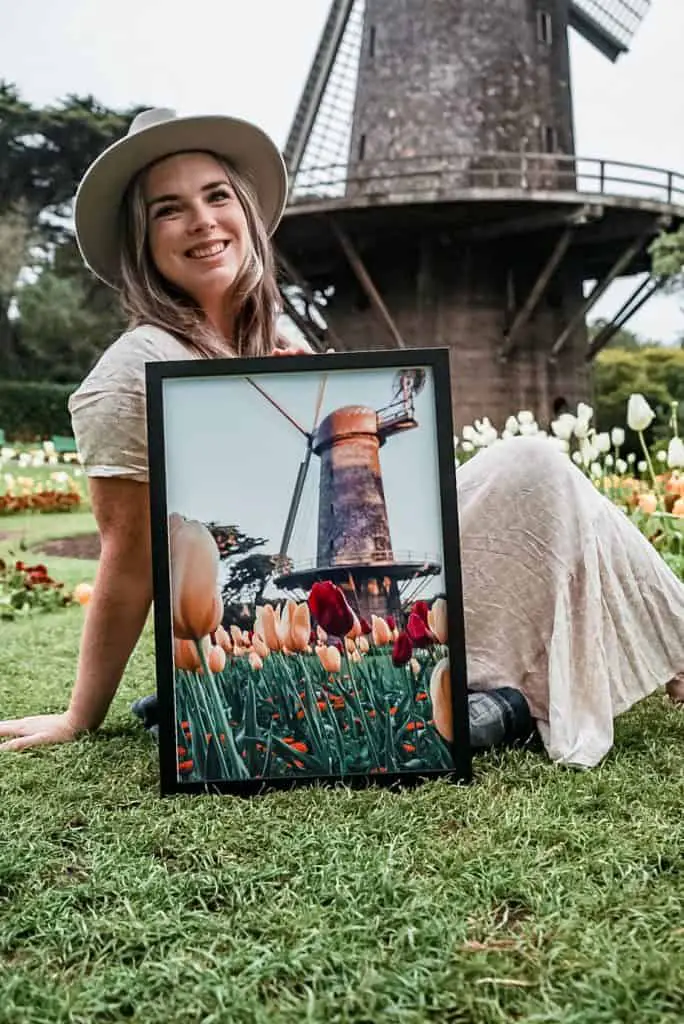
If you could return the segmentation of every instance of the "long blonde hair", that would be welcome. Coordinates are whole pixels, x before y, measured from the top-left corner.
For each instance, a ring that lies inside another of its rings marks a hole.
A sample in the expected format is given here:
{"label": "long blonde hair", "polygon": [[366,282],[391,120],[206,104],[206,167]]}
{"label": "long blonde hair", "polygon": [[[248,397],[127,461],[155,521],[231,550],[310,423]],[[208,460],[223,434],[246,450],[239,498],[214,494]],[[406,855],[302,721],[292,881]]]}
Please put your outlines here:
{"label": "long blonde hair", "polygon": [[[131,326],[153,325],[173,334],[200,354],[208,357],[226,355],[226,343],[208,321],[196,301],[166,280],[158,271],[152,259],[148,243],[147,209],[144,197],[143,182],[146,168],[133,179],[124,197],[121,226],[122,234],[120,301]],[[224,171],[245,214],[251,245],[231,290],[231,304],[235,310],[232,346],[237,356],[259,356],[269,354],[277,345],[278,338],[276,326],[280,305],[280,297],[276,281],[273,252],[251,186],[221,157],[210,153]]]}

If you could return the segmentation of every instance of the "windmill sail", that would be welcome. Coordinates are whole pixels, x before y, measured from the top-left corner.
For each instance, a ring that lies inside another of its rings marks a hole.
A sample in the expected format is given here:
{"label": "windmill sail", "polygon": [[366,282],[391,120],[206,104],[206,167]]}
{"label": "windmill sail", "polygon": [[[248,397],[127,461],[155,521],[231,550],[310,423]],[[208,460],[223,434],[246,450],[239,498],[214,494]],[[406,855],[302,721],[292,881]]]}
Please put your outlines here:
{"label": "windmill sail", "polygon": [[628,50],[635,34],[650,9],[651,0],[573,0],[570,6],[569,21],[571,26],[612,61]]}
{"label": "windmill sail", "polygon": [[284,151],[285,159],[293,181],[292,196],[300,198],[310,190],[319,195],[337,195],[343,187],[335,184],[326,190],[324,168],[333,165],[347,166],[365,11],[365,0],[333,0]]}

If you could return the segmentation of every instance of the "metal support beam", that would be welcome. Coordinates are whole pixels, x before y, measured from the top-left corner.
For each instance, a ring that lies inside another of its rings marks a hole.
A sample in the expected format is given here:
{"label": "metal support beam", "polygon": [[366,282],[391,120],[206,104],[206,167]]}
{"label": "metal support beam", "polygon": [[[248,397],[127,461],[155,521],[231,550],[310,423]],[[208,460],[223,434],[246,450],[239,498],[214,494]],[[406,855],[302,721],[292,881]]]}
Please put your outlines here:
{"label": "metal support beam", "polygon": [[321,340],[310,320],[299,311],[289,297],[281,291],[285,314],[289,317],[316,351],[321,352],[324,348],[324,344]]}
{"label": "metal support beam", "polygon": [[584,320],[587,314],[616,278],[627,270],[629,266],[648,240],[654,233],[654,227],[650,226],[625,248],[608,272],[602,281],[598,282],[582,303],[554,343],[549,354],[549,362],[555,362],[558,355],[574,331]]}
{"label": "metal support beam", "polygon": [[349,263],[354,274],[369,300],[378,318],[388,330],[396,346],[403,349],[407,347],[402,336],[369,274],[360,256],[346,232],[334,218],[328,218],[329,225]]}
{"label": "metal support beam", "polygon": [[662,285],[662,279],[649,277],[638,286],[627,301],[621,308],[611,323],[605,325],[588,347],[585,359],[590,361],[607,345],[612,338],[628,321],[659,289]]}
{"label": "metal support beam", "polygon": [[505,335],[505,340],[499,352],[500,359],[505,360],[510,355],[523,328],[526,325],[545,291],[553,275],[563,258],[569,247],[575,230],[575,226],[569,226],[558,239],[553,250],[537,278],[525,302],[516,315],[510,328]]}
{"label": "metal support beam", "polygon": [[[347,349],[342,340],[330,323],[330,315],[325,309],[318,306],[312,289],[305,279],[282,251],[274,249],[274,254],[277,262],[291,283],[297,286],[310,304],[316,307],[320,315],[325,322],[329,346],[339,351]],[[281,288],[281,296],[286,306],[289,301],[283,293]]]}

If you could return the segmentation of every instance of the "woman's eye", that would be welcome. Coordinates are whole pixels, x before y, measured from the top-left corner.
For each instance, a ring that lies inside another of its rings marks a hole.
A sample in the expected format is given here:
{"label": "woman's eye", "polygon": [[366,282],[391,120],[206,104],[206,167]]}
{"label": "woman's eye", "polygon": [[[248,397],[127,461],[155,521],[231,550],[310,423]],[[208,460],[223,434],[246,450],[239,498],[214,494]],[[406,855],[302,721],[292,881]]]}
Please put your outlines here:
{"label": "woman's eye", "polygon": [[164,205],[157,208],[154,215],[155,219],[158,219],[164,217],[169,216],[177,212],[176,207],[171,205]]}
{"label": "woman's eye", "polygon": [[211,192],[209,198],[211,202],[218,202],[230,200],[231,196],[230,192],[227,189],[223,188]]}

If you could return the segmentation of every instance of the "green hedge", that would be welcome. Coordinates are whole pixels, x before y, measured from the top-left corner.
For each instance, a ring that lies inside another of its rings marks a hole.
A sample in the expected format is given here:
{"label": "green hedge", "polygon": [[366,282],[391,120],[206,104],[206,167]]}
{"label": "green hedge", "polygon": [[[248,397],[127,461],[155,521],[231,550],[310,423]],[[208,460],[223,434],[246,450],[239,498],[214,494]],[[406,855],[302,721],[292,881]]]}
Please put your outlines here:
{"label": "green hedge", "polygon": [[67,406],[69,396],[75,389],[76,385],[17,381],[0,382],[0,430],[4,431],[7,441],[29,441],[48,439],[54,435],[72,436],[71,424]]}

